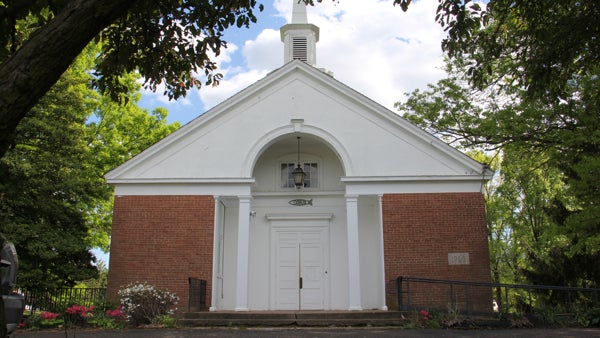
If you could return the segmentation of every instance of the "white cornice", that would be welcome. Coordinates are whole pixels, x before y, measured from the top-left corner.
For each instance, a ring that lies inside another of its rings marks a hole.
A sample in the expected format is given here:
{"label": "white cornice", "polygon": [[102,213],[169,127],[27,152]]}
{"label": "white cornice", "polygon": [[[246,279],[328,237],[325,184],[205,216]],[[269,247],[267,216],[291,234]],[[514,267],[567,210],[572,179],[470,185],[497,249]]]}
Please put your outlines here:
{"label": "white cornice", "polygon": [[490,175],[473,174],[475,175],[433,175],[411,176],[384,176],[362,177],[357,176],[347,177],[341,177],[341,182],[353,184],[368,183],[370,184],[375,183],[405,182],[416,182],[425,181],[429,182],[436,181],[486,181],[492,178]]}
{"label": "white cornice", "polygon": [[136,178],[134,179],[106,179],[107,183],[112,184],[237,184],[251,184],[255,183],[255,178],[162,178],[158,179],[148,178]]}

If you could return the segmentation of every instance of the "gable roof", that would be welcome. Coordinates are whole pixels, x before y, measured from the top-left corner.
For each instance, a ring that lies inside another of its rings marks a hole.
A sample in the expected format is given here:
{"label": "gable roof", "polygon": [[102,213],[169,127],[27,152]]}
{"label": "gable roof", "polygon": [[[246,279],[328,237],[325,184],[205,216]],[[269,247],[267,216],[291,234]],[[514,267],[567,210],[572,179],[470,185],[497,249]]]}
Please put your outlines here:
{"label": "gable roof", "polygon": [[250,182],[254,162],[264,149],[276,138],[286,134],[302,132],[317,136],[329,144],[340,157],[346,172],[346,180],[359,179],[368,181],[377,177],[397,178],[418,177],[425,179],[439,179],[453,177],[489,178],[491,174],[486,167],[416,126],[405,119],[335,79],[327,73],[298,60],[293,60],[209,110],[136,156],[105,175],[107,182],[112,184],[142,182]]}

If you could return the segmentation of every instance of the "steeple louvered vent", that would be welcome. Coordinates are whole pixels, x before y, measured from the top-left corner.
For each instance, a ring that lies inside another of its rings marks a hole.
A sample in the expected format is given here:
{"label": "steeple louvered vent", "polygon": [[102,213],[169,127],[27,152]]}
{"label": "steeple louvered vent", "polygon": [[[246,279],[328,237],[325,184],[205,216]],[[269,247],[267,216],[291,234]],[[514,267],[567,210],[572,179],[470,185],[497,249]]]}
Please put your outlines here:
{"label": "steeple louvered vent", "polygon": [[316,67],[316,43],[319,39],[319,28],[312,24],[307,23],[306,5],[303,1],[295,0],[291,0],[293,4],[292,18],[291,23],[281,27],[280,31],[281,41],[285,43],[284,50],[284,63],[294,60],[300,60]]}
{"label": "steeple louvered vent", "polygon": [[302,61],[307,62],[308,60],[308,39],[305,37],[293,37],[292,42],[292,47],[293,49],[292,54],[293,54],[292,58],[294,59],[298,59]]}

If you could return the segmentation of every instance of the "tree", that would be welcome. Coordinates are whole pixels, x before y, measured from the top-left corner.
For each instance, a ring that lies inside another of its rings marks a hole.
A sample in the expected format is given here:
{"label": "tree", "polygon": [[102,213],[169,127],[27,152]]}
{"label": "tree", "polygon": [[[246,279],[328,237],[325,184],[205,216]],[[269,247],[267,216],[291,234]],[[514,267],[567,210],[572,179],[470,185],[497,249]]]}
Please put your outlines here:
{"label": "tree", "polygon": [[[500,279],[522,282],[513,277],[519,275],[526,276],[529,282],[552,282],[563,285],[594,286],[600,282],[600,274],[596,263],[599,257],[598,195],[593,193],[598,188],[598,162],[597,149],[599,140],[597,98],[599,86],[593,76],[583,76],[570,84],[571,93],[561,102],[532,97],[529,91],[517,86],[499,85],[489,86],[482,90],[468,84],[469,73],[464,72],[464,60],[456,58],[448,62],[448,77],[428,87],[426,91],[415,90],[405,102],[396,104],[404,116],[456,146],[497,152],[501,162],[496,164],[500,171],[492,194],[488,194],[488,226],[490,233],[492,268],[496,281]],[[504,68],[512,65],[505,59]]]}
{"label": "tree", "polygon": [[[434,90],[425,94],[416,92],[405,108],[420,100],[432,109],[434,101],[440,108],[438,117],[432,110],[420,120],[436,131],[445,130],[454,137],[491,148],[517,147],[522,152],[544,158],[544,164],[561,172],[565,198],[549,203],[547,212],[569,240],[566,257],[586,257],[597,261],[600,257],[599,215],[600,168],[599,101],[600,86],[598,61],[600,57],[600,23],[597,19],[600,13],[600,3],[592,0],[578,1],[530,1],[490,0],[485,9],[469,1],[447,0],[441,2],[438,8],[438,21],[447,27],[448,35],[441,45],[457,66],[465,71],[461,79],[470,84],[470,88],[461,83],[459,92],[482,90],[482,95],[491,97],[486,107],[478,106],[467,112],[449,109],[441,103],[445,97],[456,98],[457,94],[449,91],[456,82],[438,83]],[[578,275],[594,284],[600,283],[598,272],[588,269]]]}
{"label": "tree", "polygon": [[[166,85],[166,94],[173,98],[183,95],[189,88],[218,83],[220,75],[214,73],[217,64],[210,60],[209,55],[218,55],[222,47],[227,44],[222,39],[223,30],[234,25],[240,27],[247,26],[256,20],[253,11],[257,4],[255,0],[222,0],[208,1],[174,0],[150,2],[144,1],[83,0],[61,1],[34,0],[25,2],[19,1],[0,1],[0,146],[0,158],[14,142],[17,126],[27,113],[54,84],[82,51],[95,38],[102,43],[103,48],[96,62],[95,86],[112,94],[116,100],[125,88],[121,81],[123,75],[135,70],[144,77],[146,86],[155,89],[163,80]],[[204,81],[200,80],[196,72],[204,72]]]}
{"label": "tree", "polygon": [[166,119],[168,114],[165,108],[157,108],[150,112],[137,106],[141,97],[140,92],[141,85],[138,83],[139,75],[130,74],[122,77],[122,82],[127,91],[122,94],[128,103],[124,105],[115,102],[106,95],[96,94],[96,99],[90,103],[90,119],[86,126],[87,135],[86,140],[89,151],[94,155],[88,164],[88,168],[94,171],[93,178],[103,187],[104,193],[101,198],[96,199],[93,204],[88,207],[88,215],[93,219],[90,223],[89,236],[92,245],[99,247],[106,252],[109,250],[109,238],[112,222],[113,188],[104,184],[103,175],[144,150],[180,127],[178,122],[168,124]]}
{"label": "tree", "polygon": [[102,195],[102,188],[85,168],[90,156],[85,141],[85,123],[87,116],[86,101],[90,98],[88,86],[89,78],[81,64],[76,63],[53,88],[28,114],[19,126],[15,144],[0,161],[0,190],[4,195],[0,208],[0,219],[3,233],[15,244],[20,260],[20,268],[18,280],[20,286],[33,289],[72,285],[75,281],[91,278],[96,273],[89,245],[85,240],[87,233],[85,210],[92,200]]}
{"label": "tree", "polygon": [[0,161],[0,188],[5,197],[0,204],[0,219],[2,230],[15,244],[21,259],[19,286],[31,289],[71,286],[78,281],[94,278],[96,271],[90,249],[98,246],[107,251],[111,223],[112,189],[102,180],[102,175],[179,127],[178,123],[166,124],[166,110],[158,109],[151,113],[138,107],[140,85],[136,80],[140,77],[132,74],[122,76],[126,90],[121,94],[128,104],[119,104],[89,87],[91,79],[90,70],[93,65],[93,56],[98,54],[99,47],[90,45],[51,90],[20,124],[15,144]]}

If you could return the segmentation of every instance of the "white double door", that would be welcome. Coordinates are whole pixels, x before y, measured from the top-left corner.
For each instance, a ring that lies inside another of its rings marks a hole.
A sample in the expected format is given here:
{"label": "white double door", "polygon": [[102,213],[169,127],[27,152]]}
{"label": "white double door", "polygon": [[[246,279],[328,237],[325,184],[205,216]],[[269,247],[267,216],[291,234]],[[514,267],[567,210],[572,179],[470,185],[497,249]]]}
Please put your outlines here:
{"label": "white double door", "polygon": [[296,227],[292,228],[273,228],[272,233],[272,281],[273,285],[272,292],[272,308],[276,310],[322,310],[328,308],[328,296],[329,292],[328,283],[328,241],[328,229],[324,227]]}

